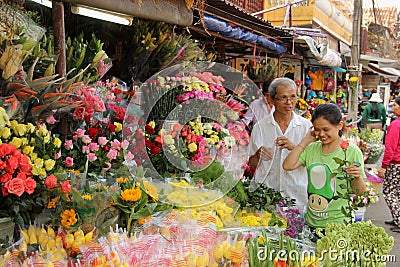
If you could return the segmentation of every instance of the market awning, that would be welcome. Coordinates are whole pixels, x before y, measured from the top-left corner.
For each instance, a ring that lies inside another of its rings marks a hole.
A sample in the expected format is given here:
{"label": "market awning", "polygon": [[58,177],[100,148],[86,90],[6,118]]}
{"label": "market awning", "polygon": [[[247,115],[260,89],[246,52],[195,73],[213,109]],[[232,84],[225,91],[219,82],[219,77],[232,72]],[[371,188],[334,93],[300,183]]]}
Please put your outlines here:
{"label": "market awning", "polygon": [[370,63],[366,66],[365,67],[366,69],[379,75],[389,79],[390,81],[395,82],[399,79],[400,75],[400,70],[394,68],[388,67],[380,67],[378,64]]}

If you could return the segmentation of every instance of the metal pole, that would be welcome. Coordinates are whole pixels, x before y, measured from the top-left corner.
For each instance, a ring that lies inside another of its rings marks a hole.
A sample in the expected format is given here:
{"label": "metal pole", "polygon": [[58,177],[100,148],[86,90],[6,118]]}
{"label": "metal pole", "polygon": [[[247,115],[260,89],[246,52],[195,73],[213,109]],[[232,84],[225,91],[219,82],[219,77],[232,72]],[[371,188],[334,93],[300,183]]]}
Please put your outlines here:
{"label": "metal pole", "polygon": [[358,78],[357,86],[356,90],[352,90],[348,93],[351,95],[349,103],[349,117],[355,122],[357,118],[358,106],[358,88],[362,70],[359,64],[360,50],[361,29],[362,11],[362,0],[354,0],[353,30],[351,52],[351,68],[350,72],[351,76],[354,76]]}

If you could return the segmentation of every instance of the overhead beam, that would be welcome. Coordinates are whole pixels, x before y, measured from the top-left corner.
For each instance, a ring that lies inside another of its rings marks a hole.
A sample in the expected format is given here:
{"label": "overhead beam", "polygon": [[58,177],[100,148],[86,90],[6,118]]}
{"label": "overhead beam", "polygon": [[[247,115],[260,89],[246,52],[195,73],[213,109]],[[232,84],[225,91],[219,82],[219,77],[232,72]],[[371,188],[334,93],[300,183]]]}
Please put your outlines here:
{"label": "overhead beam", "polygon": [[134,0],[65,0],[63,1],[72,4],[78,4],[96,8],[119,13],[145,19],[161,21],[172,24],[183,26],[188,26],[193,24],[193,12],[186,7],[185,0],[143,0],[139,6],[140,1]]}

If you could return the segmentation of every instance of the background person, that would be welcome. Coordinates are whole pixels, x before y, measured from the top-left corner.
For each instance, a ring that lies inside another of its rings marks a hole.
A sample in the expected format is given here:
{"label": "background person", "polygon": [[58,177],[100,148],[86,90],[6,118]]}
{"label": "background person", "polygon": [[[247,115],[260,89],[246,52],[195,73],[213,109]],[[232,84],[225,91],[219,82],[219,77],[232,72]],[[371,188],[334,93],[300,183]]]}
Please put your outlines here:
{"label": "background person", "polygon": [[386,202],[391,212],[393,219],[392,221],[386,221],[385,223],[394,226],[389,229],[396,232],[400,232],[400,161],[400,101],[400,97],[395,98],[392,110],[393,114],[398,118],[391,122],[388,128],[385,141],[385,150],[382,162],[381,168],[378,172],[378,175],[384,179],[383,186],[383,194]]}
{"label": "background person", "polygon": [[[320,104],[314,111],[312,118],[313,127],[299,144],[292,150],[283,163],[283,169],[288,171],[303,167],[307,167],[308,181],[307,191],[308,199],[306,218],[307,224],[312,228],[325,228],[327,223],[343,223],[345,218],[342,209],[348,205],[347,200],[342,198],[334,199],[338,192],[344,194],[346,189],[339,187],[347,182],[342,179],[336,179],[330,175],[340,167],[333,158],[338,158],[344,160],[345,156],[343,149],[340,146],[342,142],[341,137],[344,125],[339,107],[334,104]],[[346,158],[350,163],[357,162],[362,166],[350,165],[345,168],[346,172],[355,178],[351,185],[353,190],[362,194],[365,190],[365,185],[364,180],[366,177],[363,164],[363,155],[359,148],[353,144],[349,144],[346,153]]]}
{"label": "background person", "polygon": [[270,84],[270,82],[266,82],[263,86],[262,91],[262,95],[257,99],[250,103],[249,108],[241,120],[250,128],[248,129],[252,129],[255,124],[260,120],[267,116],[268,115],[273,111],[273,104],[271,99],[269,96],[268,91],[268,87]]}
{"label": "background person", "polygon": [[254,127],[250,139],[249,166],[256,168],[255,179],[256,182],[263,183],[275,190],[280,191],[283,196],[296,200],[296,204],[300,209],[306,204],[307,198],[306,190],[307,182],[307,176],[305,168],[300,168],[292,172],[287,172],[282,169],[282,162],[293,148],[298,144],[307,133],[311,125],[310,121],[296,114],[294,110],[297,100],[297,87],[294,81],[288,78],[276,78],[271,83],[269,87],[269,95],[274,105],[275,110],[257,123]]}
{"label": "background person", "polygon": [[369,101],[370,102],[369,104],[365,106],[362,117],[361,125],[365,128],[367,127],[371,129],[381,129],[381,131],[386,123],[386,110],[384,105],[380,103],[384,101],[380,98],[379,93],[373,93]]}

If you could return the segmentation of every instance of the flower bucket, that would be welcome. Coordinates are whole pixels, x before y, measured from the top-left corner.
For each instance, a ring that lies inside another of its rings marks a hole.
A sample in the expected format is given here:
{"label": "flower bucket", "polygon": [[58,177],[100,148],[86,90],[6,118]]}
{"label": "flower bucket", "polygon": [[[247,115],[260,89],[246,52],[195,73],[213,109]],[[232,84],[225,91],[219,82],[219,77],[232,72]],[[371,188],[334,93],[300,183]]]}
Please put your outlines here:
{"label": "flower bucket", "polygon": [[0,239],[3,240],[7,240],[7,237],[10,244],[11,243],[13,242],[13,237],[14,233],[15,223],[13,222],[11,217],[3,217],[5,218],[0,218]]}
{"label": "flower bucket", "polygon": [[364,220],[365,213],[366,209],[365,207],[361,207],[356,210],[354,210],[354,222],[360,222]]}

